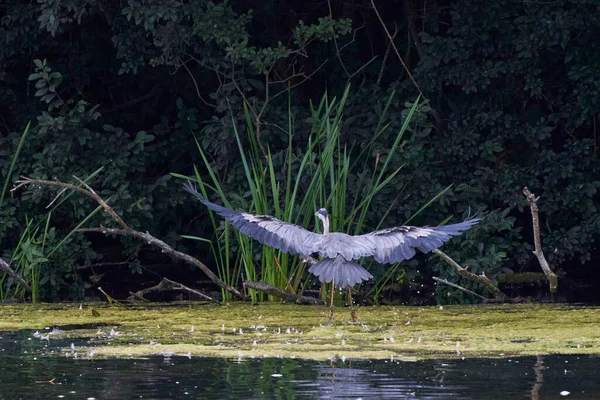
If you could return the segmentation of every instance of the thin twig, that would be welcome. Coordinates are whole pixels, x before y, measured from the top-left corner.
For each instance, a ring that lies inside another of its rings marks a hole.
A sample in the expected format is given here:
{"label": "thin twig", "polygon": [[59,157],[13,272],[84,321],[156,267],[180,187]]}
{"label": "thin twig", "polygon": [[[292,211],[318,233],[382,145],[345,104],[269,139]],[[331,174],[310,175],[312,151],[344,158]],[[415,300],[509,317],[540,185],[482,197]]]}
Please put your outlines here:
{"label": "thin twig", "polygon": [[78,270],[82,270],[92,268],[103,267],[110,266],[114,266],[131,264],[131,262],[125,261],[123,262],[108,262],[100,263],[88,264],[80,265],[74,268],[74,269]]}
{"label": "thin twig", "polygon": [[[380,70],[379,75],[377,81],[377,85],[380,85],[383,75],[385,67],[391,48],[393,42],[391,41],[390,41],[387,46],[385,51]],[[398,30],[397,24],[394,24],[394,33],[392,36],[392,41],[397,36]]]}
{"label": "thin twig", "polygon": [[402,58],[399,53],[397,48],[393,42],[393,38],[386,26],[375,5],[373,0],[371,0],[372,7],[374,10],[385,32],[388,37],[397,56],[408,75],[415,87],[423,98],[426,98],[407,66]]}
{"label": "thin twig", "polygon": [[469,294],[477,297],[483,300],[488,300],[488,299],[470,290],[458,285],[441,278],[436,277],[432,277],[435,281],[443,283],[461,290]]}
{"label": "thin twig", "polygon": [[216,108],[217,106],[206,101],[201,94],[197,83],[191,71],[187,66],[185,61],[182,61],[181,65],[185,68],[188,74],[193,82],[197,95],[201,102],[208,106],[212,108]]}
{"label": "thin twig", "polygon": [[543,253],[541,242],[541,239],[539,223],[539,211],[537,205],[539,198],[534,196],[527,187],[524,187],[523,192],[529,202],[532,216],[535,249],[534,254],[538,259],[539,263],[549,282],[550,293],[556,293],[558,283],[556,274],[552,270],[547,261]]}

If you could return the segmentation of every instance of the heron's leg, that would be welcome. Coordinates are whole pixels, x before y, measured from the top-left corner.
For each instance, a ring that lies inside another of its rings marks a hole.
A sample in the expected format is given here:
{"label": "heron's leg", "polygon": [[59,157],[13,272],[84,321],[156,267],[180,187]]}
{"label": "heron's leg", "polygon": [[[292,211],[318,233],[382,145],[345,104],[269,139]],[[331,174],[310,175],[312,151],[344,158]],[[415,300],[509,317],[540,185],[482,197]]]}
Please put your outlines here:
{"label": "heron's leg", "polygon": [[335,286],[335,282],[332,278],[331,284],[332,284],[331,296],[330,301],[330,313],[329,317],[330,321],[333,321],[335,317],[334,314],[334,302]]}
{"label": "heron's leg", "polygon": [[347,288],[348,298],[351,310],[351,319],[353,323],[356,322],[357,318],[356,311],[354,307],[354,304],[352,299],[352,295],[351,291],[352,289],[350,285],[347,285]]}

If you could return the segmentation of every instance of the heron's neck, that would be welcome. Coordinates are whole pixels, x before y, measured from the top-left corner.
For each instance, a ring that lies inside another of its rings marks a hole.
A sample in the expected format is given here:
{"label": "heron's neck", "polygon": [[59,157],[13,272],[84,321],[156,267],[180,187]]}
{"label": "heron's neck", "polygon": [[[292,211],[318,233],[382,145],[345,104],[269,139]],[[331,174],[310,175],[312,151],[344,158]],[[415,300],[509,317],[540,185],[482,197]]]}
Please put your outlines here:
{"label": "heron's neck", "polygon": [[329,220],[327,216],[323,221],[323,234],[328,234],[329,232]]}

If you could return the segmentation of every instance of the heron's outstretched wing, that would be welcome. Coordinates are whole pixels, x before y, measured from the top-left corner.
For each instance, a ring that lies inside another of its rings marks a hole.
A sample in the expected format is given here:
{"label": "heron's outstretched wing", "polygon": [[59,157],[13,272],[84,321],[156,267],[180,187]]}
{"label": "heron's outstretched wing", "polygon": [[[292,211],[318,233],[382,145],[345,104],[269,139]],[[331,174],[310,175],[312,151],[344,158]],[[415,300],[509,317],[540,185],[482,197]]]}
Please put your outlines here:
{"label": "heron's outstretched wing", "polygon": [[293,255],[298,254],[303,256],[307,256],[318,251],[316,245],[322,235],[310,232],[296,225],[284,222],[270,216],[256,215],[229,209],[210,202],[203,198],[194,185],[188,182],[184,185],[184,189],[195,197],[202,203],[210,209],[225,219],[231,222],[232,225],[241,232],[262,243]]}
{"label": "heron's outstretched wing", "polygon": [[412,258],[415,254],[415,248],[425,253],[438,248],[452,237],[460,235],[464,231],[468,230],[471,226],[477,223],[481,219],[475,218],[461,223],[443,226],[433,227],[423,227],[403,226],[375,231],[367,234],[356,236],[356,239],[373,243],[375,250],[372,254],[365,254],[365,256],[372,255],[378,263],[393,263]]}

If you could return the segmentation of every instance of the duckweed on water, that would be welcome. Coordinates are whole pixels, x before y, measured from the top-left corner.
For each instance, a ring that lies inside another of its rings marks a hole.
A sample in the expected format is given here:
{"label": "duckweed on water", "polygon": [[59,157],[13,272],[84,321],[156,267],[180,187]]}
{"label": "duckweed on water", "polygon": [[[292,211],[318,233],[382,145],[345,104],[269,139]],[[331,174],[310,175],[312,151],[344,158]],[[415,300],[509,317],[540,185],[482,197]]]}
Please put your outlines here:
{"label": "duckweed on water", "polygon": [[[0,331],[30,330],[47,334],[46,328],[60,328],[65,334],[50,335],[50,343],[58,338],[77,342],[78,356],[109,357],[115,356],[136,357],[160,354],[223,357],[292,357],[323,360],[337,356],[349,359],[400,359],[409,360],[446,357],[495,357],[544,354],[600,354],[600,308],[563,305],[502,305],[423,307],[393,307],[387,306],[358,308],[358,323],[351,324],[349,308],[337,308],[335,322],[329,323],[329,308],[286,304],[229,304],[220,306],[191,303],[133,306],[129,309],[97,303],[86,303],[80,308],[80,304],[0,305]],[[73,355],[73,349],[65,346],[64,355]]]}

